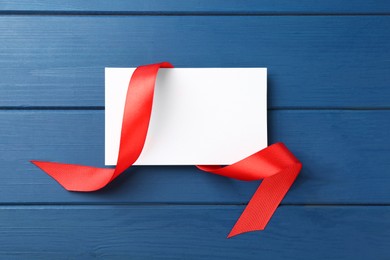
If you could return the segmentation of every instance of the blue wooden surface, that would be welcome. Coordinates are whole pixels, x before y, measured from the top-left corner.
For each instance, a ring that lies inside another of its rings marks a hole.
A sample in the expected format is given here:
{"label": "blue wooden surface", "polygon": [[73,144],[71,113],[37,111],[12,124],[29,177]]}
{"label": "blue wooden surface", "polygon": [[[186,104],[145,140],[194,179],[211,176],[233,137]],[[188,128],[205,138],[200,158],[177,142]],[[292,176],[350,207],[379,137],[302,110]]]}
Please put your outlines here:
{"label": "blue wooden surface", "polygon": [[389,108],[390,90],[390,57],[389,16],[160,16],[105,15],[72,16],[8,15],[0,17],[0,50],[1,56],[0,107],[29,106],[51,106],[104,107],[104,66],[123,67],[168,60],[178,67],[268,67],[269,77],[269,108]]}
{"label": "blue wooden surface", "polygon": [[[229,1],[211,0],[205,4],[199,1],[158,0],[134,1],[60,1],[24,0],[0,2],[0,227],[0,259],[207,259],[390,259],[390,134],[390,5],[388,1],[321,1],[315,4],[310,1]],[[65,191],[51,179],[29,163],[30,159],[51,160],[102,166],[104,153],[104,94],[103,67],[108,66],[133,66],[167,59],[179,67],[269,67],[269,142],[284,141],[305,164],[301,174],[264,232],[255,232],[227,240],[226,235],[258,184],[231,180],[201,172],[192,167],[137,167],[128,171],[109,187],[96,193],[73,193]]]}
{"label": "blue wooden surface", "polygon": [[[64,192],[60,186],[39,169],[30,165],[29,160],[36,159],[103,166],[104,160],[104,111],[57,111],[14,111],[0,111],[1,122],[15,128],[12,132],[7,128],[0,128],[0,137],[2,141],[0,161],[4,174],[0,183],[0,196],[3,202],[10,203],[140,203],[246,203],[258,186],[258,182],[241,182],[201,172],[194,167],[140,167],[132,168],[106,189],[94,194]],[[388,130],[390,126],[390,111],[386,110],[363,111],[335,110],[271,110],[269,114],[269,142],[283,141],[305,163],[301,174],[283,203],[294,204],[383,204],[390,203],[390,175],[388,170],[390,166],[390,136]],[[12,191],[16,188],[21,190],[16,194]]]}
{"label": "blue wooden surface", "polygon": [[365,206],[351,206],[347,207],[333,206],[315,206],[309,207],[281,206],[272,219],[266,232],[258,233],[250,233],[230,239],[223,238],[227,235],[226,227],[233,225],[244,206],[200,206],[166,205],[162,206],[15,206],[1,207],[0,224],[2,238],[0,258],[5,259],[174,259],[330,259],[388,259],[389,245],[390,207]]}
{"label": "blue wooden surface", "polygon": [[131,0],[133,1],[121,0],[110,1],[102,0],[87,1],[85,0],[70,0],[66,1],[56,0],[47,1],[41,0],[20,0],[16,1],[8,0],[3,0],[0,4],[0,12],[7,13],[48,13],[52,14],[65,13],[70,13],[127,14],[184,14],[188,13],[205,14],[298,14],[390,14],[390,3],[385,0],[354,0],[356,1],[340,0],[316,1],[315,5],[311,0],[303,0],[294,2],[287,0],[252,0],[246,1],[224,0],[208,0],[207,3],[196,0],[166,0],[162,1],[156,0]]}

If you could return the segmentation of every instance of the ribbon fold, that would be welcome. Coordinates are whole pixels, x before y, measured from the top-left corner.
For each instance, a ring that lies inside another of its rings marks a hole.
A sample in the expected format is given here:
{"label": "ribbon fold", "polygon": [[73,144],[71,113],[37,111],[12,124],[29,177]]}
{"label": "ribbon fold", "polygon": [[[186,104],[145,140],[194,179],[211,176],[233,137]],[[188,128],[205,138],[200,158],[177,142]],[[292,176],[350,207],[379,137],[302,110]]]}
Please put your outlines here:
{"label": "ribbon fold", "polygon": [[[108,184],[128,168],[133,165],[141,153],[144,145],[148,129],[152,108],[155,82],[159,68],[174,68],[169,62],[162,63],[140,66],[135,70],[129,83],[124,111],[117,164],[115,168],[100,168],[80,165],[38,161],[32,160],[31,162],[52,177],[68,191],[87,192],[99,190]],[[233,164],[224,167],[218,166],[196,166],[200,170],[234,179],[246,181],[263,180],[229,234],[227,238],[246,232],[264,229],[278,206],[295,180],[301,169],[301,164],[283,143],[276,143]]]}

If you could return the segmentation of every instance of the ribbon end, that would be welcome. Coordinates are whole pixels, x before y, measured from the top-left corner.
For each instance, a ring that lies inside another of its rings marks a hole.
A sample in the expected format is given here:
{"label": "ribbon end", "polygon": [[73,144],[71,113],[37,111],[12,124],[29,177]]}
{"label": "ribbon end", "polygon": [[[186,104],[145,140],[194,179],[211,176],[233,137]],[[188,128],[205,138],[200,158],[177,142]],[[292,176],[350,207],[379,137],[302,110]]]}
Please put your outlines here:
{"label": "ribbon end", "polygon": [[45,166],[45,162],[36,160],[30,160],[30,164],[31,163],[42,170],[46,172],[45,168],[44,170]]}
{"label": "ribbon end", "polygon": [[235,233],[232,231],[228,234],[227,239],[228,239],[233,237],[239,234],[240,233]]}
{"label": "ribbon end", "polygon": [[239,230],[233,227],[233,228],[230,233],[229,233],[227,237],[228,239],[241,234],[251,232],[257,231],[261,231],[265,229],[264,228],[260,228],[248,230]]}
{"label": "ribbon end", "polygon": [[232,229],[228,235],[227,238],[230,238],[238,235],[246,231],[242,231],[237,228],[237,223]]}
{"label": "ribbon end", "polygon": [[97,168],[79,165],[58,163],[54,162],[48,162],[42,161],[30,160],[30,162],[39,168],[50,176],[58,182],[62,186],[67,190],[70,191],[86,192],[99,190],[105,186],[111,181],[114,171],[114,169]]}

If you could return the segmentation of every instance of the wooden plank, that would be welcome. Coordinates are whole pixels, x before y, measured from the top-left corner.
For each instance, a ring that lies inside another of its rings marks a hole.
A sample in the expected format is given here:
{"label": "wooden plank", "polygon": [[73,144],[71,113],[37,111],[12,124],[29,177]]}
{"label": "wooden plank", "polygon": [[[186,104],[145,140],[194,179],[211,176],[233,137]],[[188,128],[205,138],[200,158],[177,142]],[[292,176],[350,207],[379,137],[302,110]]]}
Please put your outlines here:
{"label": "wooden plank", "polygon": [[[48,176],[30,163],[31,159],[47,160],[96,166],[104,166],[104,111],[68,111],[0,111],[0,120],[5,127],[0,127],[0,178],[0,197],[2,203],[196,203],[215,203],[219,204],[234,203],[246,203],[258,186],[258,182],[241,182],[202,172],[191,166],[141,167],[132,168],[104,190],[94,193],[79,193],[67,192]],[[286,111],[282,110],[269,112],[269,128],[270,142],[283,141],[303,163],[303,171],[283,202],[289,204],[390,204],[389,174],[390,162],[390,137],[388,133],[390,126],[390,111],[332,111],[328,110],[316,111]]]}
{"label": "wooden plank", "polygon": [[270,0],[252,1],[240,1],[210,0],[205,4],[196,0],[178,1],[180,0],[167,0],[163,1],[155,0],[134,0],[130,1],[122,0],[118,0],[109,2],[102,0],[89,1],[77,0],[64,1],[56,0],[47,1],[41,0],[25,0],[13,1],[7,0],[0,3],[0,11],[10,13],[31,11],[29,12],[72,12],[95,13],[162,13],[200,13],[228,14],[232,13],[249,14],[300,14],[304,13],[329,14],[386,14],[390,13],[390,6],[389,2],[384,0],[368,1],[359,0],[353,1],[339,1],[335,0],[323,1],[318,1],[315,5],[309,0],[296,1],[294,2],[286,0],[274,1]]}
{"label": "wooden plank", "polygon": [[308,207],[296,206],[283,206],[278,209],[265,231],[248,233],[231,239],[225,239],[227,234],[242,210],[243,206],[110,206],[50,207],[38,206],[40,207],[7,207],[0,209],[0,257],[6,259],[171,259],[201,259],[205,258],[220,259],[359,259],[388,259],[390,238],[390,207],[384,206],[339,207],[335,206]]}
{"label": "wooden plank", "polygon": [[0,16],[0,73],[2,77],[0,84],[0,107],[39,106],[61,107],[66,106],[104,106],[104,66],[129,67],[166,60],[179,67],[269,67],[269,107],[277,108],[389,108],[390,90],[389,84],[390,80],[390,16],[384,16],[112,16],[64,16],[22,16]]}

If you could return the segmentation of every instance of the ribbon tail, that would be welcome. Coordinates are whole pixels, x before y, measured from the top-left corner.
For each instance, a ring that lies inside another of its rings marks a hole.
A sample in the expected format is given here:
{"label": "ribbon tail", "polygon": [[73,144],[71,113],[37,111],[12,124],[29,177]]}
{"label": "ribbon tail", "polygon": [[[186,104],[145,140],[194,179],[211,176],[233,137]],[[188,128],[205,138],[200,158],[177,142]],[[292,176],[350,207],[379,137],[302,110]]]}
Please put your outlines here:
{"label": "ribbon tail", "polygon": [[138,67],[132,74],[129,84],[124,111],[117,165],[115,169],[105,168],[100,168],[71,164],[36,161],[30,161],[35,165],[44,171],[67,190],[72,191],[86,192],[99,190],[105,186],[122,173],[136,161],[142,151],[148,129],[153,100],[154,87],[159,68],[172,68],[173,66],[166,61],[161,63],[142,66]]}
{"label": "ribbon tail", "polygon": [[247,232],[260,230],[264,230],[271,217],[297,177],[300,171],[302,166],[300,162],[296,162],[292,165],[284,169],[278,173],[264,179],[258,188],[246,207],[234,226],[228,236],[228,238]]}
{"label": "ribbon tail", "polygon": [[82,192],[95,191],[100,189],[107,185],[112,179],[114,173],[114,169],[108,169],[85,166],[80,165],[38,161],[33,160],[32,163],[45,172],[54,179],[62,186],[69,191],[77,191]]}

